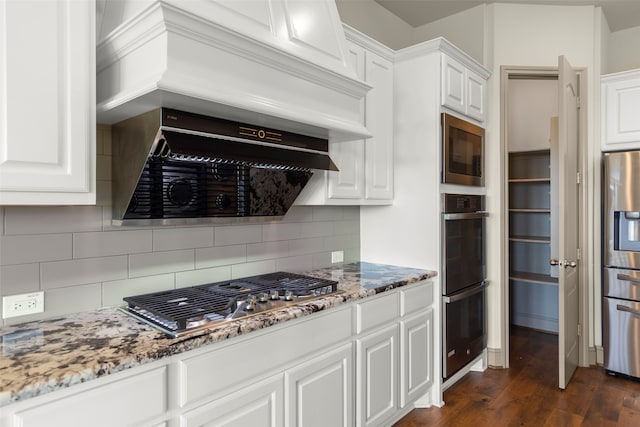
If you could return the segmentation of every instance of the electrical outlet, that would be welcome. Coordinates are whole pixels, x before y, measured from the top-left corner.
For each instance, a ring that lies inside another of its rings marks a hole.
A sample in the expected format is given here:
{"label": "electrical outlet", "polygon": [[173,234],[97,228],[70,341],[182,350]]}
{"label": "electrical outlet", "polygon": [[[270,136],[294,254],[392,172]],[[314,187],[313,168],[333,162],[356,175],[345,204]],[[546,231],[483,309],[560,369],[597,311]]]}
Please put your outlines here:
{"label": "electrical outlet", "polygon": [[3,318],[8,318],[44,312],[44,291],[8,296],[3,297]]}
{"label": "electrical outlet", "polygon": [[332,263],[340,263],[344,261],[344,251],[333,251],[331,255]]}

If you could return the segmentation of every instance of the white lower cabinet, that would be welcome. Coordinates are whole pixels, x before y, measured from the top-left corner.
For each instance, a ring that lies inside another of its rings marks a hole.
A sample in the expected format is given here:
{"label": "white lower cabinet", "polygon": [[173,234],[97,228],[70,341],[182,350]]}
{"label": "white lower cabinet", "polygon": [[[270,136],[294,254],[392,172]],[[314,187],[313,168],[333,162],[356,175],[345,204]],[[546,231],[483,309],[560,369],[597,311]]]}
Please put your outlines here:
{"label": "white lower cabinet", "polygon": [[434,357],[433,350],[433,283],[427,280],[368,298],[237,337],[72,387],[22,401],[0,408],[0,427],[80,426],[191,427],[207,426],[242,427],[318,427],[389,426],[411,410],[414,401],[427,394],[432,383]]}
{"label": "white lower cabinet", "polygon": [[400,322],[402,351],[400,383],[400,406],[404,407],[422,396],[428,391],[432,381],[434,360],[433,355],[433,309],[428,310],[408,317]]}
{"label": "white lower cabinet", "polygon": [[[158,420],[167,410],[167,367],[163,366],[158,368],[104,384],[94,384],[93,388],[85,388],[92,383],[85,383],[76,389],[72,388],[63,391],[61,396],[54,393],[44,396],[39,404],[14,411],[10,422],[2,415],[0,425],[27,427],[84,427],[88,426],[97,427],[129,426],[133,427],[158,425]],[[29,404],[30,400],[23,402]]]}
{"label": "white lower cabinet", "polygon": [[357,406],[356,425],[361,427],[379,425],[393,415],[397,411],[398,357],[398,327],[395,321],[392,325],[376,332],[365,335],[357,340],[357,377],[358,389],[356,393]]}
{"label": "white lower cabinet", "polygon": [[225,397],[204,405],[196,409],[189,411],[180,417],[180,427],[249,427],[278,427],[283,425],[284,406],[283,391],[283,376],[280,374],[256,384],[241,389]]}
{"label": "white lower cabinet", "polygon": [[294,427],[348,427],[352,425],[353,391],[353,352],[351,342],[335,350],[313,359],[285,372],[286,395],[286,417],[285,426]]}

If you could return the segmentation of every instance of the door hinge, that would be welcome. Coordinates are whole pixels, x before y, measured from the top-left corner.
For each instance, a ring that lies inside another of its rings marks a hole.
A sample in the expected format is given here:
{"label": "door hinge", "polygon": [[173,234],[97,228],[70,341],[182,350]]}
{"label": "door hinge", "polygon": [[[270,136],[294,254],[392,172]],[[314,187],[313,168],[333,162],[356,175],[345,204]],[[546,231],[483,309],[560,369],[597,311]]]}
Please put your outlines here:
{"label": "door hinge", "polygon": [[577,248],[577,260],[581,260],[581,249],[579,248]]}
{"label": "door hinge", "polygon": [[581,98],[582,97],[578,96],[576,98],[576,108],[579,109],[581,108]]}
{"label": "door hinge", "polygon": [[581,324],[578,324],[577,327],[577,334],[580,338],[582,335],[582,328]]}
{"label": "door hinge", "polygon": [[579,172],[577,172],[576,177],[576,184],[580,185],[581,183],[581,173]]}

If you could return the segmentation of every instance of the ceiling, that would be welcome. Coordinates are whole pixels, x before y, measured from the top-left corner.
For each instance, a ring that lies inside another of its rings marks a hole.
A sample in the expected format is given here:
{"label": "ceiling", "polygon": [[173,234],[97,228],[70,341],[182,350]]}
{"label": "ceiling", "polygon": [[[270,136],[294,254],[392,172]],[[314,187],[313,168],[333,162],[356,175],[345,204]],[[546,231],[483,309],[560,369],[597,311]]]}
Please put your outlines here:
{"label": "ceiling", "polygon": [[[496,2],[490,1],[462,0],[373,0],[412,26],[417,27],[482,4]],[[640,0],[596,0],[592,1],[580,0],[501,0],[497,3],[515,3],[557,5],[592,5],[601,6],[610,28],[613,32],[633,27],[640,26]]]}

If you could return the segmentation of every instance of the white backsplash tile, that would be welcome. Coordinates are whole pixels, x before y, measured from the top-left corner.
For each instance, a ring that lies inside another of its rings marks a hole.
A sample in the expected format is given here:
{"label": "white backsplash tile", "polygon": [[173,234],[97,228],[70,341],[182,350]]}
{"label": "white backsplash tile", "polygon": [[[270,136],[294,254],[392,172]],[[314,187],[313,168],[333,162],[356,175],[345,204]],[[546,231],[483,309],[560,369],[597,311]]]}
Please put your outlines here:
{"label": "white backsplash tile", "polygon": [[153,230],[153,251],[159,251],[174,250],[192,248],[203,248],[212,247],[214,242],[214,231],[213,227],[199,227],[195,228],[156,229]]}
{"label": "white backsplash tile", "polygon": [[152,252],[152,230],[135,230],[131,231],[117,231],[86,233],[75,233],[73,236],[73,258],[85,258],[107,256],[148,252]]}
{"label": "white backsplash tile", "polygon": [[262,231],[262,238],[263,242],[297,239],[302,237],[302,224],[298,223],[271,223],[263,225]]}
{"label": "white backsplash tile", "polygon": [[286,222],[299,222],[297,223],[312,222],[313,220],[313,206],[292,206],[281,221]]}
{"label": "white backsplash tile", "polygon": [[324,249],[324,242],[322,237],[315,238],[301,239],[293,240],[289,241],[289,255],[301,255],[310,254],[323,251]]}
{"label": "white backsplash tile", "polygon": [[268,260],[266,261],[248,262],[248,263],[233,265],[232,268],[232,278],[239,278],[267,273],[276,272],[275,260]]}
{"label": "white backsplash tile", "polygon": [[301,238],[332,236],[334,233],[334,227],[333,222],[327,221],[323,221],[321,222],[316,222],[305,224],[305,226],[301,231]]}
{"label": "white backsplash tile", "polygon": [[129,278],[154,275],[172,272],[191,270],[195,269],[195,252],[192,248],[187,250],[157,252],[129,255]]}
{"label": "white backsplash tile", "polygon": [[343,221],[336,221],[334,224],[334,232],[336,235],[351,234],[355,234],[359,235],[360,231],[359,227],[360,225],[359,221],[347,220]]}
{"label": "white backsplash tile", "polygon": [[276,260],[276,271],[298,272],[302,272],[309,271],[313,269],[313,255],[302,255],[286,258],[281,258]]}
{"label": "white backsplash tile", "polygon": [[65,234],[26,235],[6,236],[0,236],[0,265],[7,265],[50,261],[63,260],[72,258],[72,234]]}
{"label": "white backsplash tile", "polygon": [[40,289],[40,280],[39,263],[32,263],[28,264],[21,264],[5,266],[0,266],[0,295],[10,295],[36,291]]}
{"label": "white backsplash tile", "polygon": [[313,221],[335,221],[344,219],[344,208],[340,206],[325,206],[321,207],[314,207],[313,212]]}
{"label": "white backsplash tile", "polygon": [[200,269],[176,273],[176,288],[198,285],[222,281],[231,279],[231,265],[225,266]]}
{"label": "white backsplash tile", "polygon": [[289,256],[289,241],[277,241],[275,242],[269,242],[250,244],[247,245],[247,261],[250,262],[285,257]]}
{"label": "white backsplash tile", "polygon": [[250,224],[252,225],[226,226],[222,226],[216,227],[214,232],[215,236],[214,243],[215,241],[215,246],[222,246],[240,244],[254,243],[262,241],[262,225]]}
{"label": "white backsplash tile", "polygon": [[102,231],[102,208],[97,206],[68,206],[42,207],[31,206],[19,207],[5,207],[5,234],[10,235],[40,234],[74,232],[81,232]]}
{"label": "white backsplash tile", "polygon": [[222,246],[211,248],[202,248],[196,249],[196,269],[208,268],[226,265],[237,264],[243,263],[247,261],[247,245],[231,245],[229,246]]}
{"label": "white backsplash tile", "polygon": [[49,289],[91,283],[123,279],[128,278],[128,259],[126,255],[117,256],[93,258],[41,263],[41,283],[42,289]]}
{"label": "white backsplash tile", "polygon": [[162,274],[164,275],[149,276],[138,278],[114,281],[107,282],[103,282],[102,287],[102,305],[106,307],[115,306],[119,306],[124,304],[123,297],[136,295],[172,289],[175,287],[175,274]]}

